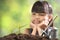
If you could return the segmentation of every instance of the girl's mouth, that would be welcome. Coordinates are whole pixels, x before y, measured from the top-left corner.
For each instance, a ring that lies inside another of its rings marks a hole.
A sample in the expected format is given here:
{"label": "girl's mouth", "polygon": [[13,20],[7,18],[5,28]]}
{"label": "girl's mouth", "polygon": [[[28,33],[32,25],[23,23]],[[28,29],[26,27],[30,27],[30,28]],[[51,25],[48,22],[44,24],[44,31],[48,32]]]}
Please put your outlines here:
{"label": "girl's mouth", "polygon": [[34,20],[33,22],[34,24],[38,24],[42,22],[38,20]]}

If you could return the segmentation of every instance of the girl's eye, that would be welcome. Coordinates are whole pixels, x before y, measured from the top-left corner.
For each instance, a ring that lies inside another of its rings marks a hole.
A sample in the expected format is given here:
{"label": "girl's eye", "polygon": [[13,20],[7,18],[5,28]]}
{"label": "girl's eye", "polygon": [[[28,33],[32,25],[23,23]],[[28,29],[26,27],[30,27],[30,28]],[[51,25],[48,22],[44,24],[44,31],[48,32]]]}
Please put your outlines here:
{"label": "girl's eye", "polygon": [[45,14],[38,14],[41,16],[45,16]]}
{"label": "girl's eye", "polygon": [[35,13],[32,14],[35,15]]}

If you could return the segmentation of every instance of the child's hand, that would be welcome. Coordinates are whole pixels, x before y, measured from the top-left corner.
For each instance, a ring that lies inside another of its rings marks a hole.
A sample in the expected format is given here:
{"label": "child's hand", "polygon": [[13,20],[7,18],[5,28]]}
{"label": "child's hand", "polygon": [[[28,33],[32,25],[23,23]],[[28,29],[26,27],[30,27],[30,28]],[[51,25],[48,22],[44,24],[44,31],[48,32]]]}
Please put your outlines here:
{"label": "child's hand", "polygon": [[36,30],[37,32],[36,27],[34,27],[32,32],[31,35],[36,35]]}
{"label": "child's hand", "polygon": [[31,29],[32,28],[36,27],[39,22],[37,19],[33,19],[31,23],[30,24]]}
{"label": "child's hand", "polygon": [[31,34],[32,35],[36,35],[36,30],[37,32],[36,27],[36,25],[31,22],[30,26],[33,30]]}
{"label": "child's hand", "polygon": [[31,22],[30,25],[31,28],[36,28],[37,25]]}

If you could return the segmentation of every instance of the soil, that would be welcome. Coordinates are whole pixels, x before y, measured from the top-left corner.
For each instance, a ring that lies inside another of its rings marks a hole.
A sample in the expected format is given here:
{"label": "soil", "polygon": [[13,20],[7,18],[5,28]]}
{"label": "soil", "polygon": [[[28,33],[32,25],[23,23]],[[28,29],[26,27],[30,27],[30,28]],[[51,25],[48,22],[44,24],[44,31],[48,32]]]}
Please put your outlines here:
{"label": "soil", "polygon": [[17,34],[13,33],[6,36],[2,37],[0,37],[0,40],[51,40],[47,37],[41,37],[43,36],[39,37],[41,36],[36,36],[24,34]]}

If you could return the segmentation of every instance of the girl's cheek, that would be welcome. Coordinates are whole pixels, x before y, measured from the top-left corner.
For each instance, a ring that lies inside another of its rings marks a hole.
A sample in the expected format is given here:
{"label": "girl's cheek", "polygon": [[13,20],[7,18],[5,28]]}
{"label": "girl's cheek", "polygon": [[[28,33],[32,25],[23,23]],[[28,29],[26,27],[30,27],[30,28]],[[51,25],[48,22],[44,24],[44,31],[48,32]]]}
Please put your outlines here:
{"label": "girl's cheek", "polygon": [[34,21],[35,19],[35,17],[31,17],[31,21]]}
{"label": "girl's cheek", "polygon": [[43,21],[44,19],[45,18],[40,18],[40,21]]}

